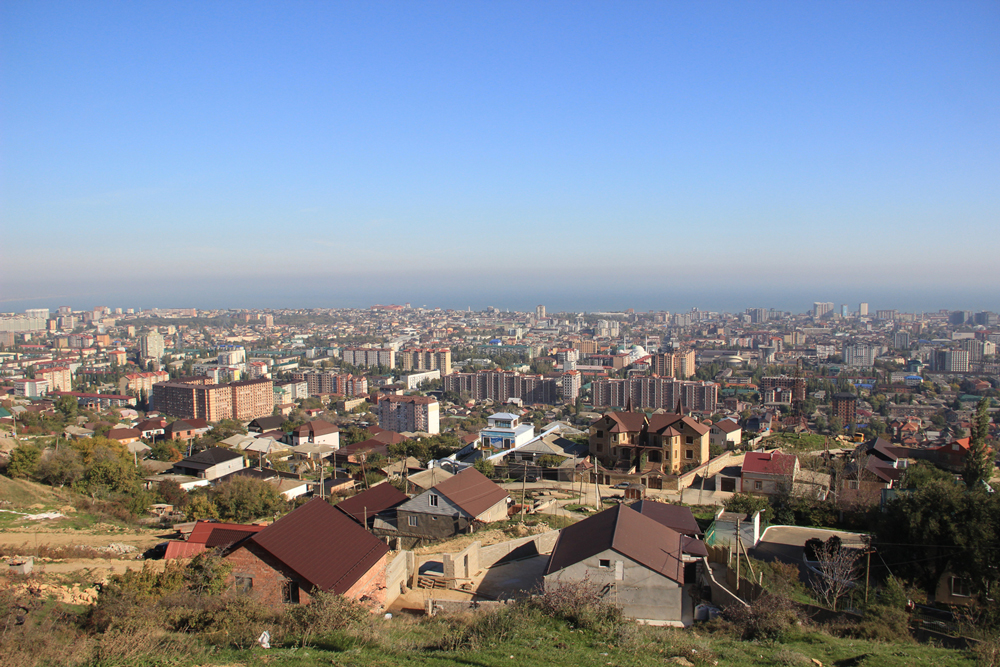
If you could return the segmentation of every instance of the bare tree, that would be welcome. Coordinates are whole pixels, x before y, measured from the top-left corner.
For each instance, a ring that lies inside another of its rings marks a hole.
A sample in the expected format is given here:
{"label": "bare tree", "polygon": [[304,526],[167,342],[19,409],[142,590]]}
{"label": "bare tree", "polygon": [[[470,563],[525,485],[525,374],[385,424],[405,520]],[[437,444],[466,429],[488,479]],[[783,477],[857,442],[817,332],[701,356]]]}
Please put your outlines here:
{"label": "bare tree", "polygon": [[836,612],[838,601],[843,597],[854,587],[859,576],[859,563],[862,552],[856,549],[841,546],[839,539],[832,538],[820,546],[815,546],[816,569],[818,573],[813,573],[810,584],[823,601]]}

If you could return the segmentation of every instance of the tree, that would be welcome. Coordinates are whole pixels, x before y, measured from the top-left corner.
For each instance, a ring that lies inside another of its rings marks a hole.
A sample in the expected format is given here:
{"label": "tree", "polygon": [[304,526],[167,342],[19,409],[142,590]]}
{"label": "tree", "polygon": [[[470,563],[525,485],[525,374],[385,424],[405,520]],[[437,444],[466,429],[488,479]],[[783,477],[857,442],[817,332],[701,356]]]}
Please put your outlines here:
{"label": "tree", "polygon": [[237,522],[244,522],[269,516],[284,508],[284,501],[273,484],[267,481],[245,477],[238,477],[218,485],[212,493],[212,499],[218,510],[220,518]]}
{"label": "tree", "polygon": [[61,447],[39,463],[38,470],[38,476],[42,481],[51,485],[60,487],[72,485],[83,477],[85,470],[81,455],[75,449],[68,447]]}
{"label": "tree", "polygon": [[963,473],[963,478],[968,489],[979,489],[991,479],[994,465],[990,448],[985,444],[989,426],[989,416],[987,412],[988,399],[983,398],[978,404],[971,428],[971,432],[968,452],[965,459],[965,467]]}
{"label": "tree", "polygon": [[41,456],[41,450],[35,445],[31,443],[21,443],[11,451],[6,469],[8,477],[25,479],[33,477],[36,474],[39,464]]}
{"label": "tree", "polygon": [[69,420],[75,418],[78,410],[78,402],[73,396],[65,395],[59,398],[55,405],[56,409],[65,419]]}
{"label": "tree", "polygon": [[487,477],[493,477],[495,467],[493,462],[484,458],[479,459],[473,464],[475,469]]}
{"label": "tree", "polygon": [[92,495],[102,495],[109,492],[122,493],[134,492],[138,485],[138,476],[137,471],[133,464],[116,457],[109,456],[98,460],[88,468],[84,478],[87,488]]}
{"label": "tree", "polygon": [[948,483],[954,483],[955,479],[953,474],[945,471],[926,461],[918,461],[909,466],[905,470],[899,488],[908,489],[917,489],[922,488],[933,481],[940,481]]}
{"label": "tree", "polygon": [[813,552],[817,562],[816,569],[820,572],[811,576],[811,583],[813,588],[822,600],[828,604],[835,612],[839,600],[843,597],[853,588],[858,577],[858,564],[862,551],[842,546],[839,539],[835,535],[826,542],[819,545],[813,545]]}
{"label": "tree", "polygon": [[747,514],[752,514],[758,511],[767,510],[769,506],[768,500],[762,496],[757,496],[746,493],[736,493],[724,502],[724,507],[727,512],[733,512]]}

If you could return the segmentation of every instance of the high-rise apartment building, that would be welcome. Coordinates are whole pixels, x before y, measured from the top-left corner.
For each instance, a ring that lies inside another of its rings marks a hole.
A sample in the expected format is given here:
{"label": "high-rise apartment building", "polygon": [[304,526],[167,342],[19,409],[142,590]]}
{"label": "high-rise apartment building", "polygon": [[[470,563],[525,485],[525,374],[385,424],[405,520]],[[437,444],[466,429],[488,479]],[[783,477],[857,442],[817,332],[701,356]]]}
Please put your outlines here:
{"label": "high-rise apartment building", "polygon": [[248,421],[271,414],[274,406],[273,385],[271,379],[260,379],[222,384],[205,384],[206,378],[197,377],[153,384],[152,406],[166,414],[181,418],[201,418],[211,422],[229,419]]}
{"label": "high-rise apartment building", "polygon": [[544,305],[537,305],[536,308],[536,318],[541,320],[546,318],[546,309]]}
{"label": "high-rise apartment building", "polygon": [[670,377],[683,380],[695,375],[695,353],[693,349],[658,353],[651,356],[651,369],[653,374],[662,377]]}
{"label": "high-rise apartment building", "polygon": [[140,336],[138,340],[139,344],[140,358],[146,359],[151,358],[159,360],[163,356],[164,350],[164,341],[162,335],[158,332],[154,330]]}
{"label": "high-rise apartment building", "polygon": [[367,378],[363,376],[356,376],[352,374],[341,374],[329,372],[318,372],[312,371],[306,372],[299,371],[291,373],[292,380],[296,382],[307,382],[308,394],[312,396],[331,394],[346,396],[362,396],[368,394],[368,385]]}
{"label": "high-rise apartment building", "polygon": [[893,348],[901,350],[908,350],[910,346],[910,333],[907,331],[898,331],[894,333],[893,340]]}
{"label": "high-rise apartment building", "polygon": [[622,407],[664,409],[674,409],[679,400],[686,409],[704,412],[715,412],[718,400],[718,384],[711,382],[690,382],[658,377],[639,377],[624,379],[604,379],[594,380],[592,386],[594,407]]}
{"label": "high-rise apartment building", "polygon": [[387,368],[395,368],[396,364],[396,352],[390,348],[345,348],[342,352],[342,358],[347,363],[362,368],[367,368],[377,366],[381,366]]}
{"label": "high-rise apartment building", "polygon": [[832,312],[834,308],[834,303],[830,302],[814,302],[813,315],[816,318],[821,318],[828,313]]}
{"label": "high-rise apartment building", "polygon": [[853,394],[844,392],[842,393],[835,393],[831,398],[832,402],[831,417],[838,417],[841,421],[842,426],[846,428],[855,425],[857,421],[857,397]]}
{"label": "high-rise apartment building", "polygon": [[48,387],[50,392],[63,391],[72,391],[72,373],[69,367],[52,367],[41,369],[35,371],[35,378],[48,381]]}
{"label": "high-rise apartment building", "polygon": [[523,375],[513,371],[490,370],[474,373],[454,373],[443,378],[444,391],[467,395],[471,400],[480,401],[489,399],[499,403],[506,403],[510,399],[516,399],[525,404],[543,404],[552,405],[564,402],[564,391],[560,376]]}
{"label": "high-rise apartment building", "polygon": [[936,351],[934,355],[934,370],[942,372],[963,373],[969,371],[969,351],[964,349],[949,349]]}
{"label": "high-rise apartment building", "polygon": [[865,302],[861,302],[859,305],[859,317],[867,317],[869,310],[869,304]]}
{"label": "high-rise apartment building", "polygon": [[767,321],[769,316],[769,312],[768,309],[762,308],[746,308],[746,314],[749,315],[751,323],[761,323]]}
{"label": "high-rise apartment building", "polygon": [[377,408],[380,428],[400,433],[405,432],[424,432],[432,434],[440,433],[439,418],[439,402],[433,398],[425,396],[411,396],[389,395],[380,397]]}
{"label": "high-rise apartment building", "polygon": [[396,366],[402,370],[409,371],[440,370],[442,376],[450,374],[452,370],[451,361],[451,350],[447,348],[438,349],[407,349],[396,353]]}
{"label": "high-rise apartment building", "polygon": [[785,389],[791,391],[791,400],[794,402],[805,400],[806,396],[806,382],[804,378],[784,375],[780,376],[762,377],[760,386],[762,390]]}
{"label": "high-rise apartment building", "polygon": [[147,397],[152,396],[153,385],[160,382],[167,382],[170,378],[169,373],[162,371],[156,371],[152,372],[147,372],[127,374],[119,380],[119,393],[123,395],[131,395],[138,396],[144,391]]}
{"label": "high-rise apartment building", "polygon": [[878,355],[880,351],[878,347],[866,344],[845,344],[843,350],[843,356],[845,365],[852,367],[867,368],[874,366],[875,359]]}

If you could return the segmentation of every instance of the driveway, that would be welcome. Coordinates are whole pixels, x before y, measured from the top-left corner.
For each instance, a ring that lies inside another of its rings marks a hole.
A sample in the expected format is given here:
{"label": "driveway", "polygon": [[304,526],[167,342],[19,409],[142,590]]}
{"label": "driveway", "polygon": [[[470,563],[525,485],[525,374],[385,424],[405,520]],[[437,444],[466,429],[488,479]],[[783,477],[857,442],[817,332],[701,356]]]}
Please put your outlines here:
{"label": "driveway", "polygon": [[808,581],[808,572],[805,568],[802,561],[803,548],[806,541],[814,537],[825,541],[835,535],[839,536],[845,546],[864,547],[864,542],[862,534],[827,529],[791,526],[772,526],[767,528],[757,546],[747,551],[752,557],[768,562],[776,560],[797,565],[800,570],[800,577],[803,582]]}

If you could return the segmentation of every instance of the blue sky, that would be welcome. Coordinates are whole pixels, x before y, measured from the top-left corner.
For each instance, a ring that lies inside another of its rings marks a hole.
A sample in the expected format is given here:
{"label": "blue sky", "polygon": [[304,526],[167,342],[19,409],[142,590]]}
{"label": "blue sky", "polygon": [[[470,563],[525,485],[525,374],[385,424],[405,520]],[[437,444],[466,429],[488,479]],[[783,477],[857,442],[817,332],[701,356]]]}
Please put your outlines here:
{"label": "blue sky", "polygon": [[251,307],[368,305],[392,300],[453,307],[527,307],[545,299],[553,309],[778,307],[803,312],[816,300],[877,302],[908,309],[1000,308],[1000,8],[997,2],[540,3],[136,2],[40,2],[0,4],[0,311],[45,305]]}

